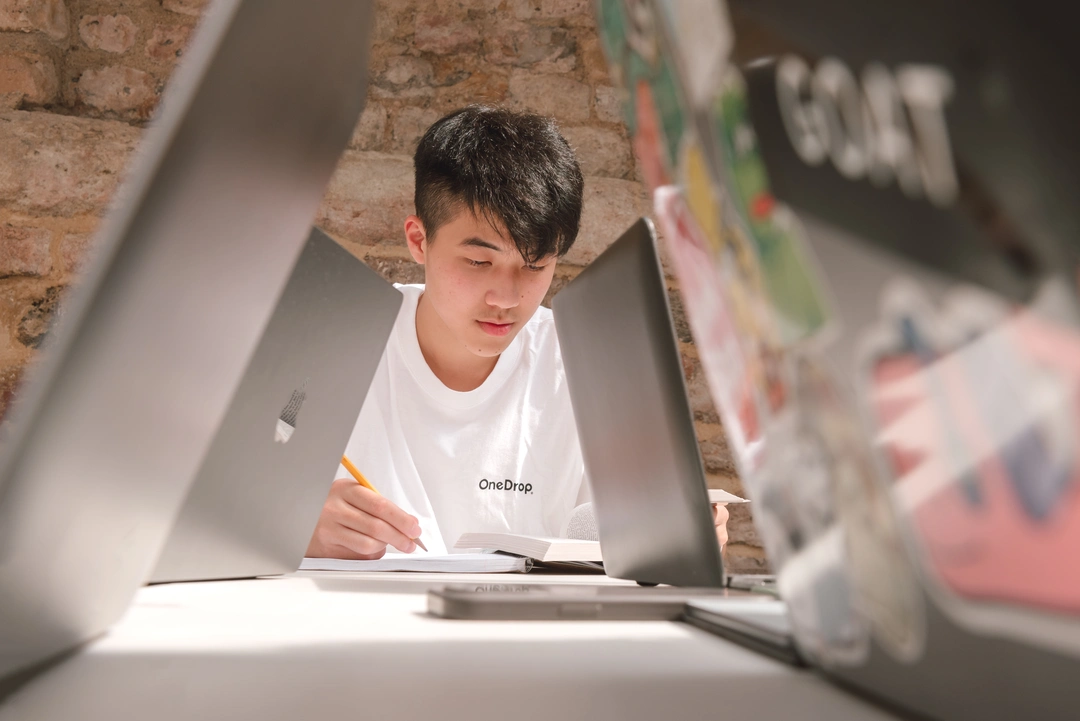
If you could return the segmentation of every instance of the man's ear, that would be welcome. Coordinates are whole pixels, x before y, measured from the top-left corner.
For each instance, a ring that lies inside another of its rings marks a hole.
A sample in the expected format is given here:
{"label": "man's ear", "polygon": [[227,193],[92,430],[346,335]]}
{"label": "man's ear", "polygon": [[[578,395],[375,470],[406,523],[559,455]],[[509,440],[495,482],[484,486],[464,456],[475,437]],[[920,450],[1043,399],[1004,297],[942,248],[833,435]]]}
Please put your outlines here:
{"label": "man's ear", "polygon": [[404,222],[404,228],[407,245],[411,255],[418,264],[424,265],[426,260],[427,238],[426,231],[421,220],[415,215],[409,215]]}

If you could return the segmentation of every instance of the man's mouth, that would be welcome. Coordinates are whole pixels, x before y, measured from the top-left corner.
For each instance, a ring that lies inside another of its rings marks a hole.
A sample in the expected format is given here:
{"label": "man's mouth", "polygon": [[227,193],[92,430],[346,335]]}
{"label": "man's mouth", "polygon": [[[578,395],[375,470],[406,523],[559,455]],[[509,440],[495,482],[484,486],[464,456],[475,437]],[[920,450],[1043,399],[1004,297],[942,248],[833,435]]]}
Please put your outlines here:
{"label": "man's mouth", "polygon": [[483,331],[488,334],[494,336],[499,337],[507,335],[513,326],[513,322],[500,323],[484,321],[477,321]]}

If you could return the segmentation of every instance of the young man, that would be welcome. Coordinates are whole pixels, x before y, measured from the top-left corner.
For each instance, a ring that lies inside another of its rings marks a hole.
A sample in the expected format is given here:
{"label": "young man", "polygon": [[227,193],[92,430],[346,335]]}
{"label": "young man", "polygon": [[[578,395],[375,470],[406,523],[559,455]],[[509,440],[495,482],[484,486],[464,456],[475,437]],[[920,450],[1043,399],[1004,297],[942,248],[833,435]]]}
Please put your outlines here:
{"label": "young man", "polygon": [[[342,469],[333,484],[306,554],[311,557],[379,558],[388,546],[411,553],[419,536],[431,553],[446,553],[463,531],[492,531],[557,536],[575,505],[587,499],[583,463],[551,311],[539,306],[551,285],[556,261],[570,249],[578,234],[584,182],[575,155],[549,118],[474,105],[447,115],[428,129],[415,152],[415,210],[403,223],[411,257],[425,267],[425,286],[399,286],[405,300],[345,453],[384,495],[363,488]],[[726,542],[727,511],[717,508],[717,538]]]}

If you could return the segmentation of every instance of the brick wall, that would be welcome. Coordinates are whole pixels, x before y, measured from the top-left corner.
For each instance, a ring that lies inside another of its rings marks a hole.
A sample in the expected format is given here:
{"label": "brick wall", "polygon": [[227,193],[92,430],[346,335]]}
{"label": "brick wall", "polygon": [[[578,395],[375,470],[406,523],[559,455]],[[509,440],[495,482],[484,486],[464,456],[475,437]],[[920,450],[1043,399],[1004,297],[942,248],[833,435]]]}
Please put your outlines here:
{"label": "brick wall", "polygon": [[[388,279],[400,282],[422,282],[422,269],[410,260],[402,236],[402,221],[412,210],[412,150],[428,125],[446,112],[471,102],[499,103],[554,116],[577,151],[586,177],[584,214],[580,239],[557,271],[552,293],[557,292],[639,215],[648,214],[649,206],[620,116],[619,95],[610,80],[588,0],[437,0],[426,2],[383,0],[377,4],[368,104],[330,184],[315,222]],[[206,0],[0,0],[0,415],[6,407],[56,313],[62,311],[62,297],[93,245],[93,235],[157,101],[197,22]],[[676,293],[671,294],[701,447],[712,487],[742,491]],[[764,569],[764,556],[745,507],[733,508],[727,557],[732,571]]]}

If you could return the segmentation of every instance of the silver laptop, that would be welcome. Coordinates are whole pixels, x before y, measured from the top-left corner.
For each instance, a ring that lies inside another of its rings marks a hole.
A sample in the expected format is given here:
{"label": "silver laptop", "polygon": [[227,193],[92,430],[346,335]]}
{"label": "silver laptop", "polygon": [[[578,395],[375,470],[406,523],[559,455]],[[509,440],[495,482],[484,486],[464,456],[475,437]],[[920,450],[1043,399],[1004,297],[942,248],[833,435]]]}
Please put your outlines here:
{"label": "silver laptop", "polygon": [[303,244],[326,186],[364,105],[371,3],[340,0],[312,4],[281,0],[217,0],[209,9],[162,102],[161,113],[99,239],[99,251],[72,297],[15,409],[0,464],[0,677],[24,670],[98,635],[123,613],[136,589],[147,579]]}
{"label": "silver laptop", "polygon": [[296,571],[306,549],[333,478],[402,303],[400,292],[318,229],[313,229],[195,480],[150,580],[154,582],[248,577]]}
{"label": "silver laptop", "polygon": [[688,587],[723,587],[724,573],[707,493],[707,488],[652,223],[643,217],[630,228],[554,298],[552,305],[603,551],[606,574],[647,584],[665,584]]}

